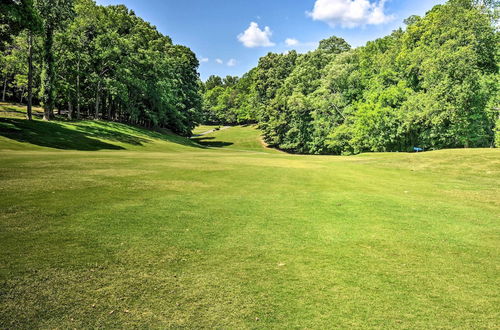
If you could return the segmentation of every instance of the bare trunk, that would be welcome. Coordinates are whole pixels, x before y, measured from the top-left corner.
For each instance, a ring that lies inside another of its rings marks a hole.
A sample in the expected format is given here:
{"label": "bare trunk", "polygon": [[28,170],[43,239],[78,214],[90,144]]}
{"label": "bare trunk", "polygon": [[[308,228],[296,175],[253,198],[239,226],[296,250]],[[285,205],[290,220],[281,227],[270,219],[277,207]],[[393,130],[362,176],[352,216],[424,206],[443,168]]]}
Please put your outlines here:
{"label": "bare trunk", "polygon": [[80,118],[80,58],[78,58],[77,67],[77,78],[76,95],[76,99],[77,105],[76,103],[77,112],[76,117],[78,121]]}
{"label": "bare trunk", "polygon": [[27,110],[27,118],[28,120],[32,120],[32,102],[33,90],[32,92],[33,86],[33,60],[32,33],[33,32],[29,31],[28,40],[28,89]]}
{"label": "bare trunk", "polygon": [[69,97],[68,100],[68,119],[71,120],[73,119],[73,108],[71,100],[71,97]]}
{"label": "bare trunk", "polygon": [[24,95],[25,90],[24,86],[21,90],[20,97],[20,103],[21,105],[24,97]]}
{"label": "bare trunk", "polygon": [[111,109],[112,105],[111,98],[108,93],[107,104],[107,120],[110,120],[111,122]]}
{"label": "bare trunk", "polygon": [[98,82],[96,94],[95,112],[94,118],[95,120],[99,119],[99,111],[100,93],[100,86],[101,82],[99,80]]}
{"label": "bare trunk", "polygon": [[4,81],[3,94],[2,98],[2,102],[5,102],[5,98],[6,94],[7,82],[8,78],[7,75]]}

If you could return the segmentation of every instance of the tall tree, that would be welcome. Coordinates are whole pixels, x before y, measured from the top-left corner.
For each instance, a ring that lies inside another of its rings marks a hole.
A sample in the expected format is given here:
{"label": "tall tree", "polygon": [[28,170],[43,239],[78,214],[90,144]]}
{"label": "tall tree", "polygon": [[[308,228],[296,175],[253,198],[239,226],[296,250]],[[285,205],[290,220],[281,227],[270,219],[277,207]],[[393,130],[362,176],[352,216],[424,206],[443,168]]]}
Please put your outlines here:
{"label": "tall tree", "polygon": [[56,75],[55,71],[54,46],[54,33],[66,23],[68,19],[74,15],[73,6],[73,0],[35,0],[35,6],[40,16],[43,29],[43,55],[41,85],[41,98],[44,109],[44,120],[49,120],[53,118],[53,114],[55,95],[55,79]]}

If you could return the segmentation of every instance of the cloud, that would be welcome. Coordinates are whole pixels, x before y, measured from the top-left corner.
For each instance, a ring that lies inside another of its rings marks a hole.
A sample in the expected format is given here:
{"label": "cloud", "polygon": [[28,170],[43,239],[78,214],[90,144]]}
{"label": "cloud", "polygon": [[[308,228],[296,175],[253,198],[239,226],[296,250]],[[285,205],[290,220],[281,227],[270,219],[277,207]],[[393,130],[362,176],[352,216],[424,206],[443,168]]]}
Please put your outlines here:
{"label": "cloud", "polygon": [[228,66],[232,67],[237,65],[237,61],[235,59],[231,59],[227,62],[227,66]]}
{"label": "cloud", "polygon": [[224,63],[222,59],[218,58],[214,61],[219,64],[223,64]]}
{"label": "cloud", "polygon": [[299,41],[297,39],[291,38],[287,38],[285,41],[286,45],[292,47],[292,46],[296,46],[299,45]]}
{"label": "cloud", "polygon": [[200,63],[204,63],[209,62],[209,59],[207,58],[200,58],[199,61]]}
{"label": "cloud", "polygon": [[263,30],[260,29],[258,24],[254,22],[251,22],[249,28],[242,33],[238,35],[238,39],[244,46],[249,48],[262,47],[270,47],[276,45],[270,39],[273,33],[267,25]]}
{"label": "cloud", "polygon": [[372,0],[316,0],[313,11],[307,13],[312,19],[326,22],[333,27],[339,25],[343,27],[353,27],[365,25],[376,25],[385,23],[394,19],[394,16],[384,14],[386,0],[377,0],[374,2],[369,2]]}

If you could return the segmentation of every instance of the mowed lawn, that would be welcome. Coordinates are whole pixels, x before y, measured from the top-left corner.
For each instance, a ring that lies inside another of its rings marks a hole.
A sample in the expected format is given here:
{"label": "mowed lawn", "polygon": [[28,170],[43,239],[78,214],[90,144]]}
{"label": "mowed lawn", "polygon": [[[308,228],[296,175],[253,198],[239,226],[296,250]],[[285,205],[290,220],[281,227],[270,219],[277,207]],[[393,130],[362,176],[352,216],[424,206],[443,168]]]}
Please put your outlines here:
{"label": "mowed lawn", "polygon": [[176,136],[110,123],[86,121],[81,123],[36,121],[31,124],[14,116],[0,118],[0,328],[163,328],[167,327],[266,328],[498,328],[500,324],[499,306],[500,280],[500,151],[494,149],[450,150],[416,154],[395,153],[367,154],[350,157],[296,156],[264,149],[255,127],[234,127],[208,135],[204,146]]}

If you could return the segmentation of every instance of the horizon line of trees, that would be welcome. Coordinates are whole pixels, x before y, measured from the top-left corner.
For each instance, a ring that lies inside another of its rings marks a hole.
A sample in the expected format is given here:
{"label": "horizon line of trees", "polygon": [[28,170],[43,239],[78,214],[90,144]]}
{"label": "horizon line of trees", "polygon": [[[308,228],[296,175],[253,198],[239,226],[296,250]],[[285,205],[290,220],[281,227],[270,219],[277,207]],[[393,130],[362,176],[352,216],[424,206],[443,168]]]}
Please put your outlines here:
{"label": "horizon line of trees", "polygon": [[289,152],[311,154],[352,154],[374,151],[412,151],[416,146],[427,150],[462,147],[488,147],[500,144],[500,97],[499,60],[500,50],[498,1],[450,0],[446,4],[436,6],[423,17],[412,16],[405,21],[406,29],[398,29],[390,35],[368,43],[363,47],[352,49],[342,38],[332,37],[322,41],[316,50],[303,54],[292,51],[282,54],[270,53],[260,59],[258,65],[240,78],[211,76],[203,85],[203,111],[206,122],[224,124],[257,123],[264,133],[264,139],[269,145]]}
{"label": "horizon line of trees", "polygon": [[0,5],[0,76],[2,80],[1,99],[28,103],[28,119],[32,118],[31,104],[38,103],[44,107],[44,119],[49,120],[54,118],[54,109],[64,110],[70,120],[84,118],[103,119],[135,124],[150,128],[157,127],[168,128],[179,134],[188,136],[194,127],[202,121],[199,75],[197,71],[199,63],[194,53],[187,47],[173,44],[170,38],[161,34],[156,28],[136,15],[124,5],[108,6],[97,5],[94,0],[4,0]]}

